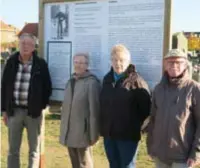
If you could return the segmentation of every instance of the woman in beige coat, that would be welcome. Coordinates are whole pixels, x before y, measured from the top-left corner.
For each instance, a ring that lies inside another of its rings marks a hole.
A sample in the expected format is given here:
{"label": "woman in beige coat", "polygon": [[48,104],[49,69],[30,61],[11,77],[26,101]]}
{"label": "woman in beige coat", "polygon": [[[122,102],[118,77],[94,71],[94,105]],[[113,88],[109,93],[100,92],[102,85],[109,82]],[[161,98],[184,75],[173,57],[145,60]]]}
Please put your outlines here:
{"label": "woman in beige coat", "polygon": [[74,73],[71,78],[68,82],[65,90],[65,94],[64,99],[61,116],[61,126],[60,143],[68,147],[68,150],[72,165],[73,168],[93,168],[93,163],[91,155],[91,151],[90,147],[97,142],[99,135],[99,100],[100,84],[97,78],[92,74],[88,70],[88,54],[80,53],[75,55],[73,59],[74,69]]}

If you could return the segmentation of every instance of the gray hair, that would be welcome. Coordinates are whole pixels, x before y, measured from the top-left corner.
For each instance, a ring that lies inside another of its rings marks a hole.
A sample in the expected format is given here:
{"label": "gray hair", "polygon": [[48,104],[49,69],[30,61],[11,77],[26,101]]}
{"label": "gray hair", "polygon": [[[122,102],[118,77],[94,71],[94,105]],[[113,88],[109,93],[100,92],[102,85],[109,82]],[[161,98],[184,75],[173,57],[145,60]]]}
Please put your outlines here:
{"label": "gray hair", "polygon": [[33,34],[27,33],[23,33],[19,36],[19,40],[21,40],[26,37],[27,37],[33,40],[35,45],[36,43],[36,38]]}
{"label": "gray hair", "polygon": [[88,64],[89,66],[89,54],[87,53],[76,53],[73,58],[83,56],[85,58],[87,66]]}

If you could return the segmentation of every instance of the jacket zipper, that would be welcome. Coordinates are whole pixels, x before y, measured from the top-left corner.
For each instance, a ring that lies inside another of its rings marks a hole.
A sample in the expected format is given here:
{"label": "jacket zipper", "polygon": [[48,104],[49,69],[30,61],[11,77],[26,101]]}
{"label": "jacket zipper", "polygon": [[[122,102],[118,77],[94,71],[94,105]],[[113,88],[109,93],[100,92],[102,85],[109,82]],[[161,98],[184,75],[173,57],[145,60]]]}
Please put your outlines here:
{"label": "jacket zipper", "polygon": [[[40,72],[38,69],[35,73],[34,71],[33,74],[31,76],[29,84],[28,95],[28,104],[27,102],[28,110],[28,114],[32,116],[29,112],[29,108],[30,98],[30,93],[31,93],[33,89],[32,90],[33,85],[32,85],[34,77],[35,77],[35,75],[40,73]],[[32,68],[33,68],[33,67],[32,66]]]}

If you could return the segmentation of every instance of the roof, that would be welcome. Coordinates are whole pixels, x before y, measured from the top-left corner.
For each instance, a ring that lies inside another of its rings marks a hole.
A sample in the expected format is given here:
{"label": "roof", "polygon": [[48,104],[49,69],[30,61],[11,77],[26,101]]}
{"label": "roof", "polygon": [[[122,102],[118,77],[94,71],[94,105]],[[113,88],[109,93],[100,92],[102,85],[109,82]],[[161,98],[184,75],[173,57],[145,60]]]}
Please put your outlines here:
{"label": "roof", "polygon": [[173,34],[173,36],[184,35],[185,36],[184,32],[177,32]]}
{"label": "roof", "polygon": [[182,32],[178,32],[173,34],[173,39],[178,39],[179,38],[184,39],[188,40],[187,39],[186,35]]}
{"label": "roof", "polygon": [[0,23],[1,27],[0,28],[1,30],[14,31],[18,33],[19,31],[19,29],[12,25],[7,24],[1,20],[0,19]]}
{"label": "roof", "polygon": [[23,28],[18,35],[19,36],[23,34],[24,33],[28,33],[34,35],[36,37],[38,37],[38,23],[27,23]]}

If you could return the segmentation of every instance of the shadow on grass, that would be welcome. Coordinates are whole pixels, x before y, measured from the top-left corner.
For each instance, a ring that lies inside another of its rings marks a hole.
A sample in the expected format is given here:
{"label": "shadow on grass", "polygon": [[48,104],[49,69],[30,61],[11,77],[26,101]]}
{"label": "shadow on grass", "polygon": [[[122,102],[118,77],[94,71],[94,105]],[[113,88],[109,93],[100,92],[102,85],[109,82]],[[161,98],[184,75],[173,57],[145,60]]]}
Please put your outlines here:
{"label": "shadow on grass", "polygon": [[60,113],[49,113],[51,114],[47,114],[45,117],[46,120],[60,120],[61,118],[61,117]]}

